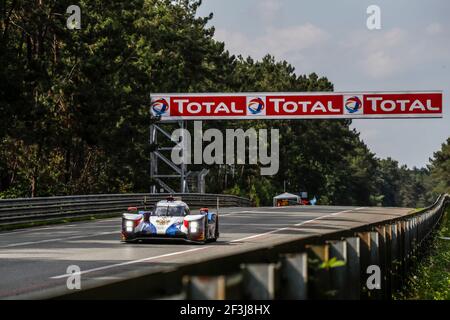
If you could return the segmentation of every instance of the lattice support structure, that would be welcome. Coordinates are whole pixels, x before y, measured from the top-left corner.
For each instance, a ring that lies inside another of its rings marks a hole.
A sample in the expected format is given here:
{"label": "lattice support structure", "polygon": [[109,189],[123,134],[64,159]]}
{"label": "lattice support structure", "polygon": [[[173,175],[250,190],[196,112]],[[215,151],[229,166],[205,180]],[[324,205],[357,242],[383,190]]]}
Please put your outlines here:
{"label": "lattice support structure", "polygon": [[[188,193],[190,192],[187,180],[188,178],[193,172],[187,170],[187,165],[183,163],[179,165],[174,163],[168,155],[167,157],[164,153],[170,152],[175,148],[180,148],[176,145],[180,141],[172,141],[171,134],[168,130],[175,124],[178,129],[187,129],[187,121],[173,121],[171,122],[157,123],[150,125],[150,136],[149,141],[152,146],[152,149],[150,153],[150,176],[152,183],[150,190],[151,193],[167,192],[172,193]],[[206,175],[207,171],[202,170],[202,181],[200,189],[204,192],[204,176]],[[161,173],[161,163],[163,163],[170,172]],[[174,187],[173,179],[179,179],[178,188]],[[179,150],[182,156],[183,150]]]}

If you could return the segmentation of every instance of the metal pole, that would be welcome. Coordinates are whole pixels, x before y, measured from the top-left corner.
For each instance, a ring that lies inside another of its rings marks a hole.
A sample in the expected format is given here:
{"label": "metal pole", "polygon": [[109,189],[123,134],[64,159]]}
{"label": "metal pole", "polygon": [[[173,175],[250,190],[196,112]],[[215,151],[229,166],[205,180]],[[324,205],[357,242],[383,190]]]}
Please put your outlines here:
{"label": "metal pole", "polygon": [[349,282],[348,279],[348,274],[347,267],[348,269],[347,248],[347,241],[333,241],[329,243],[330,246],[329,251],[330,259],[335,258],[345,263],[345,265],[343,266],[332,268],[330,269],[331,281],[331,286],[334,293],[332,298],[340,300],[345,299],[348,297]]}
{"label": "metal pole", "polygon": [[[155,183],[154,179],[157,174],[158,169],[157,168],[157,160],[155,155],[154,150],[150,152],[150,181],[151,179],[150,193],[157,193],[157,187]],[[157,141],[156,129],[154,125],[150,125],[149,130],[149,135],[150,135],[149,139],[150,145],[154,145],[158,142]]]}
{"label": "metal pole", "polygon": [[361,289],[360,271],[361,267],[360,266],[360,237],[352,237],[346,238],[347,246],[347,271],[348,273],[347,278],[349,282],[348,285],[348,299],[356,300],[360,300],[360,287]]}
{"label": "metal pole", "polygon": [[[181,165],[180,180],[180,191],[181,193],[185,193],[186,187],[185,175],[186,171],[186,164],[184,160],[185,160],[185,152],[188,151],[184,149],[186,148],[182,148],[181,153],[183,161]],[[182,130],[182,145],[185,146],[186,146],[185,142],[186,136],[184,135],[184,131],[187,126],[187,125],[186,121],[180,121],[180,126]]]}
{"label": "metal pole", "polygon": [[217,209],[216,210],[218,215],[219,211],[219,197],[217,197],[216,200],[216,207]]}
{"label": "metal pole", "polygon": [[307,253],[299,253],[297,254],[289,254],[284,256],[282,260],[281,269],[282,278],[283,284],[283,289],[281,293],[283,299],[287,299],[306,300],[307,298],[308,275],[307,272]]}

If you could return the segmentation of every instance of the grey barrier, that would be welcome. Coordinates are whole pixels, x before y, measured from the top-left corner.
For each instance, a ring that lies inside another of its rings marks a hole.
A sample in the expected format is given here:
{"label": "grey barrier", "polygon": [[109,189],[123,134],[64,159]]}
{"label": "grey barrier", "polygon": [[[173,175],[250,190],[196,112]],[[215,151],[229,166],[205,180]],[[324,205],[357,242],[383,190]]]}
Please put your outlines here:
{"label": "grey barrier", "polygon": [[[99,217],[113,215],[122,213],[130,206],[135,206],[141,209],[149,208],[158,201],[166,198],[169,194],[151,194],[140,193],[136,194],[109,194],[87,195],[48,197],[9,199],[0,199],[0,229],[2,226],[28,223],[36,221],[44,221],[59,220],[63,218],[69,218],[89,216]],[[215,208],[218,200],[220,207],[250,207],[252,202],[248,199],[232,195],[210,194],[172,194],[177,197],[181,197],[190,207],[196,208],[207,206]]]}

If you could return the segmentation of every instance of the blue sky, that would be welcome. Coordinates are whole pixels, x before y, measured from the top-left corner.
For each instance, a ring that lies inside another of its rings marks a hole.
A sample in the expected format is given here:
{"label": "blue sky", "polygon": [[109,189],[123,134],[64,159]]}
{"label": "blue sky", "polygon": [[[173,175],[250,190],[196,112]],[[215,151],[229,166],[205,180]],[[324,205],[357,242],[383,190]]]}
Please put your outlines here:
{"label": "blue sky", "polygon": [[[333,1],[317,0],[205,0],[197,13],[203,17],[213,11],[214,17],[210,24],[216,28],[216,39],[225,42],[227,50],[234,54],[250,55],[258,60],[269,52],[280,60],[286,60],[295,66],[297,75],[314,72],[327,77],[335,85],[335,91],[394,90],[442,90],[444,94],[444,119],[355,120],[352,125],[361,133],[361,137],[378,157],[391,157],[408,166],[424,167],[432,155],[450,135],[450,104],[448,98],[450,91],[450,0],[432,0],[428,1],[412,0],[381,1],[347,0]],[[373,3],[381,8],[381,30],[368,30],[366,26],[366,8]]]}

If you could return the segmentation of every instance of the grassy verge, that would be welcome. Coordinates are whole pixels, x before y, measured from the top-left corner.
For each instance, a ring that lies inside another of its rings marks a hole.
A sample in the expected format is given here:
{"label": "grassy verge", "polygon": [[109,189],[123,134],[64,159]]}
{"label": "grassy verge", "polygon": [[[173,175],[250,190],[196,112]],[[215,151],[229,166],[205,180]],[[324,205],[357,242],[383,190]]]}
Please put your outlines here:
{"label": "grassy verge", "polygon": [[403,290],[394,296],[395,299],[400,299],[441,300],[450,300],[450,240],[442,238],[445,237],[450,238],[450,208],[448,208],[442,222],[441,227],[432,241],[429,249],[429,253],[417,266],[411,273]]}

